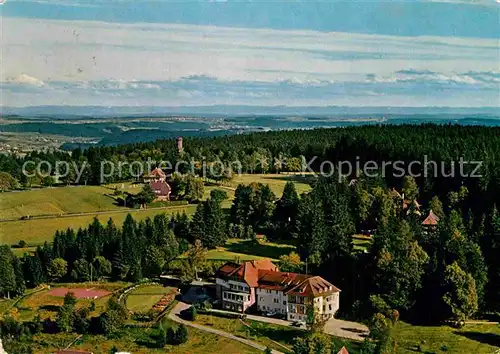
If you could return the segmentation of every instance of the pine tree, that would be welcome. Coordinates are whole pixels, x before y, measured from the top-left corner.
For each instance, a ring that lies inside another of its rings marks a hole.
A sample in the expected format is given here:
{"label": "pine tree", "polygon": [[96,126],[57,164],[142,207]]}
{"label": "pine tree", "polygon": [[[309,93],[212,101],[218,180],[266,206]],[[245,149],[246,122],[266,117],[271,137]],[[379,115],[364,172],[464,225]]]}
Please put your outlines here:
{"label": "pine tree", "polygon": [[294,182],[288,181],[285,185],[281,199],[278,202],[273,214],[274,227],[280,235],[280,238],[287,239],[291,239],[296,232],[295,228],[299,201],[299,197],[296,191]]}
{"label": "pine tree", "polygon": [[16,288],[16,276],[14,268],[12,263],[14,256],[8,245],[2,245],[0,248],[0,296],[3,296],[9,298],[11,294],[15,292]]}

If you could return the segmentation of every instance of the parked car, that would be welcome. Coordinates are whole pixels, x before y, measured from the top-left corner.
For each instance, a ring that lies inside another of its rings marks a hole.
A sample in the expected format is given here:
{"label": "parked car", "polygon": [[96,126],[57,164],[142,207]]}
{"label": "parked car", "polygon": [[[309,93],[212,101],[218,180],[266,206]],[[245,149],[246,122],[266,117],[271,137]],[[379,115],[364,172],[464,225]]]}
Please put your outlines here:
{"label": "parked car", "polygon": [[266,312],[265,315],[265,316],[270,317],[272,317],[276,315],[278,313],[274,311],[268,311],[270,312]]}

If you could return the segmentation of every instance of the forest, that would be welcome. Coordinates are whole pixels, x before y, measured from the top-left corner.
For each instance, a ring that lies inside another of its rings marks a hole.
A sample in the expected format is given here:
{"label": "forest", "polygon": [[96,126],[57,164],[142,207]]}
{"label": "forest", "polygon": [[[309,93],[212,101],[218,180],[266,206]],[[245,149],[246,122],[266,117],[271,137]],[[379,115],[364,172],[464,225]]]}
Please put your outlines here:
{"label": "forest", "polygon": [[[459,326],[466,319],[500,316],[500,215],[497,209],[500,202],[500,128],[423,125],[403,125],[273,132],[213,138],[185,138],[184,152],[177,151],[173,140],[75,151],[70,154],[58,152],[37,152],[22,158],[0,157],[0,168],[24,184],[20,169],[25,159],[60,159],[87,160],[91,166],[97,166],[102,159],[132,160],[150,157],[175,161],[185,157],[217,159],[228,162],[240,158],[247,173],[286,172],[292,165],[273,164],[275,157],[282,155],[289,159],[318,156],[318,160],[347,161],[421,160],[423,155],[447,163],[448,168],[461,157],[467,160],[483,161],[482,177],[445,176],[411,177],[370,177],[359,173],[339,181],[336,177],[311,178],[312,191],[298,195],[292,182],[288,182],[282,196],[275,196],[268,186],[258,183],[238,186],[229,213],[220,206],[228,196],[222,189],[214,189],[207,200],[200,202],[192,218],[182,214],[169,218],[162,214],[138,223],[129,215],[120,229],[111,220],[104,226],[96,220],[85,229],[58,231],[52,243],[38,247],[34,254],[17,259],[7,245],[0,248],[0,295],[9,297],[23,293],[26,287],[33,287],[47,281],[88,281],[92,277],[134,281],[168,272],[177,272],[186,283],[195,278],[199,270],[209,276],[218,265],[206,263],[203,256],[204,250],[223,245],[229,237],[254,239],[257,232],[274,241],[286,241],[296,245],[300,260],[294,263],[282,258],[282,270],[302,272],[307,263],[309,273],[320,275],[342,289],[340,317],[369,322],[380,353],[391,353],[397,341],[391,336],[391,323],[400,318],[412,323],[435,324],[446,322]],[[352,239],[355,234],[369,234],[372,242],[366,252],[355,252]],[[422,222],[432,212],[437,223],[428,226]],[[87,183],[98,183],[90,170]],[[252,160],[264,160],[269,163],[256,166]]]}

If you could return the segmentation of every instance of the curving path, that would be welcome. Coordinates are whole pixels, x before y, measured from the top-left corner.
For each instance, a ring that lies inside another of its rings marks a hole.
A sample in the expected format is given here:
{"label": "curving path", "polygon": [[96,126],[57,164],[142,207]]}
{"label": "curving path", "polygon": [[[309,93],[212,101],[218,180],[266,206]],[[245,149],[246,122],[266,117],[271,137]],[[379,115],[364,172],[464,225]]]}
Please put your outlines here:
{"label": "curving path", "polygon": [[[180,312],[190,307],[191,306],[184,303],[179,302],[172,310],[168,315],[170,319],[176,322],[204,331],[211,333],[230,339],[235,340],[262,351],[265,351],[266,347],[262,345],[255,342],[238,337],[226,332],[193,323],[189,321],[184,320],[180,318]],[[272,350],[272,354],[285,354],[276,350]]]}

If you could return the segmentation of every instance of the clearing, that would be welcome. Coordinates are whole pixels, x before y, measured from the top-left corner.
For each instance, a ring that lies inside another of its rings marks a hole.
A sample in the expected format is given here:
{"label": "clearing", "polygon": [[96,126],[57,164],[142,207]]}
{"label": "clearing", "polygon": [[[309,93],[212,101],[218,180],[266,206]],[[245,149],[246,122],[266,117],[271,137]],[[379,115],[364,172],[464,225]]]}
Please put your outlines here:
{"label": "clearing", "polygon": [[[198,314],[194,323],[220,330],[230,333],[236,336],[250,340],[279,351],[287,353],[291,353],[291,349],[296,338],[304,336],[304,331],[296,328],[248,320],[244,321],[237,319],[231,319],[212,315]],[[331,337],[338,349],[345,345],[349,349],[355,350],[359,347],[359,343],[349,341]]]}
{"label": "clearing", "polygon": [[120,190],[135,194],[141,190],[142,186],[137,184],[127,183],[119,183],[115,184],[102,186],[73,186],[33,189],[25,191],[19,191],[4,193],[0,194],[0,203],[3,207],[0,211],[0,219],[8,219],[15,218],[19,219],[24,216],[31,216],[52,215],[57,216],[63,214],[95,212],[124,209],[126,209],[116,204],[113,194],[116,187]]}
{"label": "clearing", "polygon": [[8,311],[17,314],[20,320],[27,321],[32,320],[38,313],[42,319],[49,318],[55,319],[59,307],[63,305],[65,292],[70,289],[77,294],[83,295],[88,293],[86,289],[92,289],[95,293],[99,292],[102,296],[96,299],[83,297],[77,299],[76,307],[83,307],[89,306],[91,302],[95,302],[95,311],[92,312],[92,315],[98,315],[104,310],[111,293],[125,286],[126,283],[92,283],[60,284],[62,287],[51,290],[45,288],[27,295],[19,301],[13,309]]}
{"label": "clearing", "polygon": [[170,287],[166,287],[159,285],[151,285],[147,286],[142,286],[135,289],[127,295],[125,304],[126,304],[127,309],[133,312],[145,312],[151,310],[154,305],[161,300],[164,295],[171,292],[174,288]]}
{"label": "clearing", "polygon": [[215,249],[208,251],[206,257],[211,260],[230,261],[238,258],[242,261],[252,260],[265,258],[269,258],[272,260],[278,260],[281,255],[286,255],[295,250],[295,246],[289,244],[277,243],[262,241],[256,243],[251,240],[241,239],[228,239],[224,247],[218,247]]}
{"label": "clearing", "polygon": [[417,352],[428,353],[456,353],[493,354],[500,346],[500,327],[496,324],[467,324],[463,328],[459,329],[446,326],[415,326],[400,321],[396,326],[397,354],[409,354]]}
{"label": "clearing", "polygon": [[[129,183],[117,183],[104,186],[73,186],[33,189],[28,191],[1,193],[0,198],[0,219],[20,219],[1,223],[0,232],[0,244],[16,244],[22,239],[30,246],[39,245],[46,241],[51,241],[56,231],[71,228],[75,229],[88,226],[96,215],[103,224],[111,217],[119,227],[129,211],[137,221],[164,212],[171,214],[184,211],[188,214],[194,213],[196,205],[173,206],[160,209],[129,209],[116,204],[113,195],[115,188],[132,193],[138,193],[143,185]],[[268,184],[275,193],[277,197],[281,197],[284,186],[288,180],[295,181],[298,193],[310,190],[307,177],[290,174],[258,174],[252,175],[244,174],[235,177],[227,186],[219,186],[213,185],[205,187],[205,199],[212,189],[221,188],[227,191],[229,199],[223,202],[223,208],[229,208],[234,197],[234,188],[239,184],[249,184],[253,182]],[[24,216],[49,216],[45,219],[19,220]],[[73,213],[89,213],[85,215],[70,215]],[[20,250],[15,254],[22,255],[24,250]],[[33,249],[26,249],[27,253]]]}

